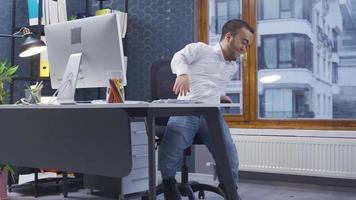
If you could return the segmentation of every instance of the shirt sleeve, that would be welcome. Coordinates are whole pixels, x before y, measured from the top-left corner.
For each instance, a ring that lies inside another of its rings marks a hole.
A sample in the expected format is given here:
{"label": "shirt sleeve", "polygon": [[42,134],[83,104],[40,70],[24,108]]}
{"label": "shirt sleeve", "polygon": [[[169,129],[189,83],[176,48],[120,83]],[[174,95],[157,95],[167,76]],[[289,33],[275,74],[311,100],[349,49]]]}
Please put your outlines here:
{"label": "shirt sleeve", "polygon": [[190,64],[199,59],[200,55],[204,52],[204,50],[207,46],[206,44],[199,42],[197,43],[192,43],[187,45],[181,50],[174,54],[174,55],[171,62],[171,66],[172,72],[178,76],[182,74],[188,74],[188,69]]}

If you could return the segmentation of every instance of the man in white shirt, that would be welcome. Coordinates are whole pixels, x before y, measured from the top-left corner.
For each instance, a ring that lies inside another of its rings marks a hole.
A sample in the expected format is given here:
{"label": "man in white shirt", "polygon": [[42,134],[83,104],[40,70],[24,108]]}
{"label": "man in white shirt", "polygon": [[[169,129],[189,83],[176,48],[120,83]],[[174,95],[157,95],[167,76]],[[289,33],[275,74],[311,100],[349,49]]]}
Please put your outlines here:
{"label": "man in white shirt", "polygon": [[[232,102],[231,98],[225,95],[224,91],[227,84],[231,79],[237,68],[236,60],[239,59],[240,55],[246,52],[253,39],[254,30],[244,21],[237,19],[233,19],[225,23],[223,27],[220,42],[213,47],[203,43],[192,43],[176,53],[173,58],[171,64],[172,71],[177,75],[173,90],[178,95],[178,99],[198,101],[208,103]],[[208,136],[208,131],[206,121],[203,117],[197,116],[178,116],[176,117],[170,117],[162,143],[160,146],[159,157],[159,167],[163,178],[164,194],[166,200],[172,200],[181,199],[179,192],[176,186],[175,174],[178,169],[181,158],[185,149],[192,145],[193,139],[197,134],[207,147],[216,161],[217,159],[213,150],[212,145],[213,143]],[[238,177],[238,157],[236,148],[231,137],[229,128],[221,114],[228,152],[231,162],[234,179],[237,185]],[[223,180],[220,179],[220,186],[223,190]]]}

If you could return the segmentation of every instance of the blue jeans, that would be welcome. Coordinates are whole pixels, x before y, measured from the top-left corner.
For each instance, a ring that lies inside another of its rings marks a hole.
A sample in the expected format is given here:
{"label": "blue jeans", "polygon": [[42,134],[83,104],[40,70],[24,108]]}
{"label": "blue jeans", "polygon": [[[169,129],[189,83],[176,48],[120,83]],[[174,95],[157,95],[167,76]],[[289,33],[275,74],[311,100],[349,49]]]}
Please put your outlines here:
{"label": "blue jeans", "polygon": [[[190,116],[177,116],[175,117],[170,117],[167,126],[162,142],[160,146],[159,157],[159,167],[161,171],[162,177],[164,179],[175,177],[176,171],[178,170],[185,149],[192,145],[194,137],[197,133],[212,155],[215,161],[218,160],[214,151],[213,147],[213,143],[210,139],[206,121],[204,117]],[[222,116],[221,116],[220,120],[222,121],[225,138],[228,152],[231,162],[231,166],[234,180],[237,186],[238,176],[238,156],[236,148],[231,136],[229,128]],[[222,180],[218,169],[217,174],[221,184]]]}

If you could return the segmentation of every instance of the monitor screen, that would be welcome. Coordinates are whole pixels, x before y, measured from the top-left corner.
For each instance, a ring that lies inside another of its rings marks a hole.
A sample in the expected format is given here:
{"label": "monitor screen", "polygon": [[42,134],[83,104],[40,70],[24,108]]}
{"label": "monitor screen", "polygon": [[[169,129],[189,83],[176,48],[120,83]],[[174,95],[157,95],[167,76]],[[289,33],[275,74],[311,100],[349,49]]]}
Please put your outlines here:
{"label": "monitor screen", "polygon": [[60,88],[63,83],[64,79],[70,79],[74,78],[65,75],[65,71],[69,71],[71,75],[75,78],[74,88],[83,88],[108,87],[110,78],[121,78],[123,85],[126,85],[126,73],[123,50],[121,32],[117,14],[109,14],[104,15],[91,17],[55,24],[45,26],[45,32],[48,51],[48,55],[50,70],[50,76],[52,88],[56,89]]}

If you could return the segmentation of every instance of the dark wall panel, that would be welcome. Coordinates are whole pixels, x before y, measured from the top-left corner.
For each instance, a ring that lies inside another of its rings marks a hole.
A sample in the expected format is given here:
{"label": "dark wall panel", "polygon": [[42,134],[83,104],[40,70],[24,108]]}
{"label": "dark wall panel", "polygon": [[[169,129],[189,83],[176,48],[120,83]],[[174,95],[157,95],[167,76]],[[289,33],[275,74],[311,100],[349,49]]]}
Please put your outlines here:
{"label": "dark wall panel", "polygon": [[[182,0],[178,1],[174,0],[128,0],[128,26],[126,38],[128,61],[128,68],[127,72],[128,86],[126,87],[127,99],[140,100],[149,100],[148,68],[151,63],[161,58],[172,57],[175,52],[194,40],[194,1],[190,0]],[[124,10],[124,0],[113,0],[103,6],[120,10]],[[100,5],[94,2],[93,11]]]}

